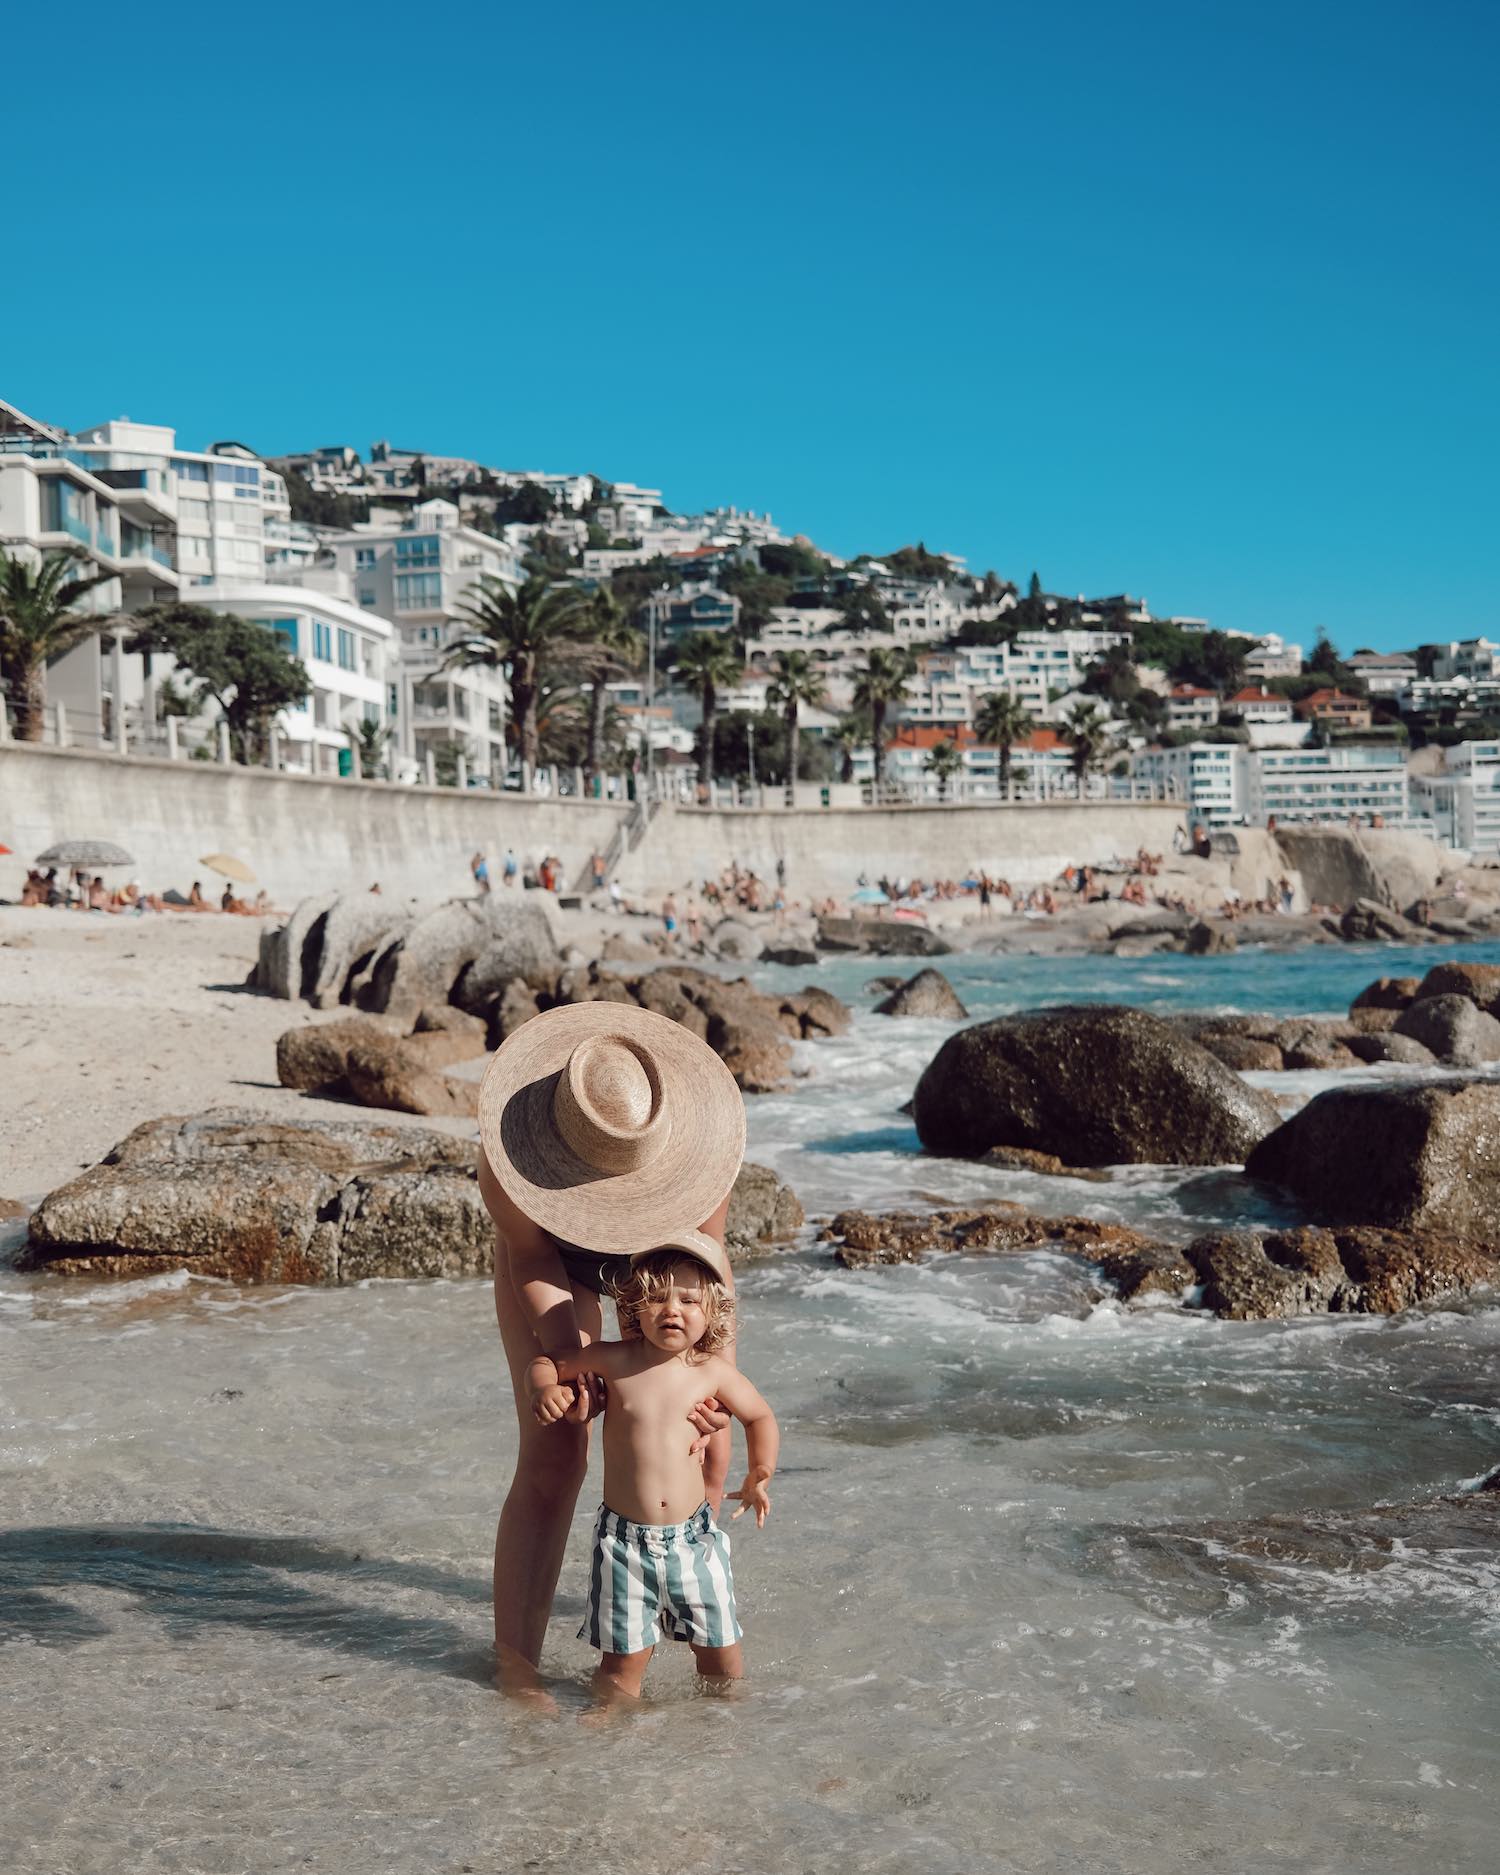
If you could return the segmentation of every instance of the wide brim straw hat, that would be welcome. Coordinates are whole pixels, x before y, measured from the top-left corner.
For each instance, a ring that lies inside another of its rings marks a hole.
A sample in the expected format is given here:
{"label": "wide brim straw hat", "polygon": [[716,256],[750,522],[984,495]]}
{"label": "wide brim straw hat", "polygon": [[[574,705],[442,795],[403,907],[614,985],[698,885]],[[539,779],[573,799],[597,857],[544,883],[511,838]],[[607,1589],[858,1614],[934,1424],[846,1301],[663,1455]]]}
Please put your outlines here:
{"label": "wide brim straw hat", "polygon": [[628,1256],[679,1236],[712,1215],[730,1190],[742,1162],[746,1125],[743,1099],[729,1071],[705,1042],[664,1016],[629,1005],[595,1002],[558,1007],[526,1022],[502,1044],[490,1064],[479,1095],[479,1131],[485,1154],[501,1189],[526,1217],[564,1242],[602,1253]]}
{"label": "wide brim straw hat", "polygon": [[676,1230],[662,1237],[649,1248],[635,1252],[631,1258],[632,1264],[659,1253],[675,1253],[705,1265],[716,1281],[731,1288],[733,1281],[730,1261],[723,1247],[706,1233],[696,1230]]}

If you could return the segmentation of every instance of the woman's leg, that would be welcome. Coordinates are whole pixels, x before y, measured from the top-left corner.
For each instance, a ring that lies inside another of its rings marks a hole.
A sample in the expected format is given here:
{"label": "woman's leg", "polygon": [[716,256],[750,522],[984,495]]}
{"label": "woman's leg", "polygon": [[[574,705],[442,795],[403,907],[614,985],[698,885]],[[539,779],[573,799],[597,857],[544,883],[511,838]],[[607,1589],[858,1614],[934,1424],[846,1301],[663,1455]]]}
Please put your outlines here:
{"label": "woman's leg", "polygon": [[[590,1426],[563,1421],[544,1427],[533,1419],[525,1386],[526,1368],[540,1350],[504,1268],[495,1285],[499,1326],[512,1381],[518,1420],[518,1446],[515,1472],[498,1523],[494,1569],[494,1606],[497,1677],[503,1689],[522,1691],[537,1684],[536,1672],[575,1504],[587,1467]],[[601,1323],[599,1299],[590,1291],[574,1288],[581,1340],[588,1342],[599,1338]]]}

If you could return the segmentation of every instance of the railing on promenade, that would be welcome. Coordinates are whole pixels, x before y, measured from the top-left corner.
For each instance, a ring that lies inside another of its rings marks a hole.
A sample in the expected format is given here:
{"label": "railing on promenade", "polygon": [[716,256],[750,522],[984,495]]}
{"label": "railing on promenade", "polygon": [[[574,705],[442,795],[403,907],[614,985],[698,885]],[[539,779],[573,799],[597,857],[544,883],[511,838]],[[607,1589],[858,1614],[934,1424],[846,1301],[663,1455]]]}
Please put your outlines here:
{"label": "railing on promenade", "polygon": [[1003,789],[997,781],[960,779],[943,788],[935,781],[925,783],[856,781],[852,782],[798,782],[794,789],[781,784],[716,781],[710,788],[700,787],[691,771],[656,775],[654,797],[684,807],[708,810],[869,809],[1068,804],[1176,803],[1181,799],[1176,785],[1129,777],[1089,776],[1081,788],[1074,777],[1063,777],[1011,783]]}

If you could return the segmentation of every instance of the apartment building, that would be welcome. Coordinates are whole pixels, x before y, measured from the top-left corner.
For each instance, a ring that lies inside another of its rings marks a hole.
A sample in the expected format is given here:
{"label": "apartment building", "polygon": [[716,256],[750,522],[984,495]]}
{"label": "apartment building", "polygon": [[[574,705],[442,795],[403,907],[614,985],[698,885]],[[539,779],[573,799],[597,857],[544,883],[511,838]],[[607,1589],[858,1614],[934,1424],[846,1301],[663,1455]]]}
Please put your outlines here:
{"label": "apartment building", "polygon": [[1443,750],[1443,767],[1436,775],[1410,776],[1411,810],[1432,820],[1439,840],[1483,858],[1500,857],[1500,741],[1478,740],[1460,743]]}
{"label": "apartment building", "polygon": [[1164,697],[1167,725],[1173,729],[1192,729],[1214,726],[1219,722],[1220,698],[1216,691],[1186,684],[1175,684],[1168,689]]}
{"label": "apartment building", "polygon": [[918,659],[918,672],[902,710],[906,721],[944,726],[972,722],[979,701],[989,692],[1004,692],[1038,715],[1049,707],[1050,699],[1076,689],[1088,667],[1115,645],[1128,642],[1124,633],[1086,630],[1056,632],[1034,631],[1020,632],[1012,643],[961,647],[928,653]]}
{"label": "apartment building", "polygon": [[676,588],[651,597],[640,610],[641,629],[655,628],[659,642],[675,642],[694,632],[701,631],[733,633],[738,628],[740,602],[738,598],[712,585],[682,584]]}
{"label": "apartment building", "polygon": [[1436,649],[1432,666],[1432,677],[1440,682],[1447,680],[1466,680],[1472,683],[1500,681],[1500,646],[1483,637],[1466,641],[1453,641]]}
{"label": "apartment building", "polygon": [[[934,748],[949,741],[958,749],[962,765],[957,777],[964,799],[1000,798],[1000,753],[997,745],[979,742],[971,728],[961,726],[951,734],[933,726],[902,723],[893,734],[884,753],[884,778],[915,798],[938,797],[939,782],[926,766]],[[1077,793],[1071,750],[1054,729],[1039,728],[1011,748],[1012,788],[1018,797],[1041,799]],[[867,749],[854,753],[854,780],[873,780],[873,752]]]}
{"label": "apartment building", "polygon": [[1246,762],[1245,812],[1251,823],[1262,824],[1273,815],[1278,822],[1340,822],[1354,816],[1364,822],[1377,817],[1389,826],[1405,823],[1410,813],[1409,779],[1403,745],[1254,750]]}
{"label": "apartment building", "polygon": [[1405,653],[1383,654],[1371,652],[1357,652],[1347,660],[1348,668],[1363,682],[1370,697],[1398,697],[1419,674],[1415,659]]}
{"label": "apartment building", "polygon": [[262,573],[266,565],[267,523],[290,531],[290,506],[284,478],[242,444],[226,440],[199,452],[178,448],[174,427],[133,422],[123,417],[81,430],[70,440],[69,453],[79,463],[116,488],[132,505],[135,525],[152,530],[152,544],[171,557],[183,587],[211,584],[218,580],[244,581]]}
{"label": "apartment building", "polygon": [[1296,715],[1306,721],[1319,723],[1329,728],[1359,729],[1371,727],[1372,709],[1366,698],[1334,688],[1325,687],[1312,692],[1295,705]]}
{"label": "apartment building", "polygon": [[[278,713],[285,767],[309,773],[338,773],[340,753],[350,751],[350,735],[366,720],[395,731],[399,713],[399,635],[390,620],[354,603],[343,580],[331,569],[304,574],[305,584],[221,581],[195,597],[196,603],[264,625],[305,666],[313,687],[305,705]],[[389,751],[393,765],[399,766],[399,745]]]}
{"label": "apartment building", "polygon": [[1244,669],[1247,676],[1263,682],[1270,677],[1299,675],[1303,667],[1303,649],[1300,644],[1288,643],[1278,633],[1263,634],[1244,658]]}
{"label": "apartment building", "polygon": [[612,537],[635,538],[651,527],[657,518],[657,510],[663,506],[661,490],[623,482],[610,484],[610,499],[597,508],[596,517],[599,525]]}
{"label": "apartment building", "polygon": [[1164,793],[1182,801],[1187,819],[1214,828],[1239,822],[1245,813],[1246,752],[1239,744],[1198,742],[1171,748],[1151,747],[1130,756],[1131,777],[1149,782]]}
{"label": "apartment building", "polygon": [[397,721],[399,738],[419,761],[445,743],[461,749],[473,775],[497,777],[505,772],[506,685],[501,671],[484,667],[443,669],[446,658],[471,629],[461,610],[486,577],[514,590],[521,572],[513,546],[462,524],[455,505],[436,498],[419,503],[411,514],[395,525],[367,523],[332,538],[331,548],[338,571],[348,580],[358,609],[395,622],[400,638]]}

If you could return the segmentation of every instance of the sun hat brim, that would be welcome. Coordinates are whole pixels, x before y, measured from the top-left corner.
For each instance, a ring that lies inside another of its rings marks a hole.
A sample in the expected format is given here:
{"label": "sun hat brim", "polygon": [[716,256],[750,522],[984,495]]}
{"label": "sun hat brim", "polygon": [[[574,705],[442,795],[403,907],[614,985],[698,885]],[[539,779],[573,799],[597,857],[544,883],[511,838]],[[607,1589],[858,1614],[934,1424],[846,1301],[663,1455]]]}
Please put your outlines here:
{"label": "sun hat brim", "polygon": [[[627,1256],[692,1229],[713,1214],[732,1186],[743,1158],[746,1124],[743,1098],[729,1071],[707,1043],[667,1017],[630,1005],[590,1002],[550,1010],[526,1022],[495,1053],[480,1089],[478,1118],[481,1143],[496,1180],[521,1213],[556,1238],[600,1254]],[[617,1035],[648,1050],[660,1073],[667,1137],[651,1163],[623,1173],[607,1173],[579,1157],[559,1132],[552,1108],[557,1084],[571,1054],[583,1041]]]}
{"label": "sun hat brim", "polygon": [[727,1287],[732,1287],[733,1279],[729,1258],[721,1245],[706,1233],[696,1230],[673,1231],[658,1239],[648,1248],[634,1252],[631,1258],[633,1264],[658,1253],[675,1253],[705,1265],[715,1279]]}

